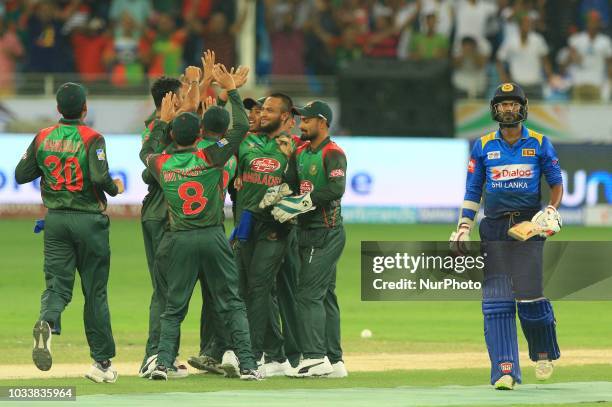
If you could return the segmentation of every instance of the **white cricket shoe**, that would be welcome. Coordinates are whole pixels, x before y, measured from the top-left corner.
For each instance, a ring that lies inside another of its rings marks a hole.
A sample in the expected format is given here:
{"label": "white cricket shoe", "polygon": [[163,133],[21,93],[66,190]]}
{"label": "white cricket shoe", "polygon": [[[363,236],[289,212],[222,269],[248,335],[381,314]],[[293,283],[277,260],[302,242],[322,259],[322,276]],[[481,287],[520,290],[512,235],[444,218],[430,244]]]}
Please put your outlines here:
{"label": "white cricket shoe", "polygon": [[95,362],[91,367],[89,371],[85,375],[85,377],[97,383],[113,383],[117,381],[118,375],[117,371],[110,364],[107,368],[103,368],[99,362]]}
{"label": "white cricket shoe", "polygon": [[316,359],[305,359],[300,362],[297,367],[290,372],[287,376],[294,377],[313,377],[326,376],[332,373],[334,370],[326,355],[324,358]]}
{"label": "white cricket shoe", "polygon": [[264,364],[259,368],[263,373],[265,377],[284,376],[291,372],[292,368],[288,360],[283,361],[285,362],[280,362],[274,361]]}
{"label": "white cricket shoe", "polygon": [[265,373],[261,370],[263,369],[257,368],[259,369],[244,369],[240,371],[240,380],[251,381],[259,381],[264,379],[265,377]]}
{"label": "white cricket shoe", "polygon": [[34,363],[39,370],[46,371],[50,370],[52,365],[51,346],[51,329],[47,321],[40,320],[35,323],[33,330],[34,343],[32,353],[32,358]]}
{"label": "white cricket shoe", "polygon": [[157,365],[151,374],[149,378],[151,380],[160,380],[167,381],[168,379],[168,370],[165,366],[161,365]]}
{"label": "white cricket shoe", "polygon": [[546,360],[538,360],[535,365],[535,375],[536,379],[541,381],[548,380],[552,376],[554,367],[552,361]]}
{"label": "white cricket shoe", "polygon": [[157,354],[151,356],[147,359],[145,363],[140,370],[138,376],[142,378],[146,378],[148,379],[155,368],[157,364]]}
{"label": "white cricket shoe", "polygon": [[332,363],[333,372],[326,376],[324,377],[333,378],[344,378],[348,376],[348,372],[343,361],[339,361],[333,364]]}
{"label": "white cricket shoe", "polygon": [[237,378],[241,376],[240,373],[239,363],[238,359],[235,354],[232,350],[229,350],[224,353],[220,367],[225,373],[225,377],[230,378]]}
{"label": "white cricket shoe", "polygon": [[168,369],[167,372],[167,377],[169,380],[172,379],[178,379],[185,378],[189,375],[188,370],[186,365],[178,360],[178,358],[176,358],[174,364],[174,368],[176,369]]}
{"label": "white cricket shoe", "polygon": [[503,375],[502,377],[495,382],[494,387],[497,390],[513,390],[515,385],[515,380],[512,376],[508,375]]}

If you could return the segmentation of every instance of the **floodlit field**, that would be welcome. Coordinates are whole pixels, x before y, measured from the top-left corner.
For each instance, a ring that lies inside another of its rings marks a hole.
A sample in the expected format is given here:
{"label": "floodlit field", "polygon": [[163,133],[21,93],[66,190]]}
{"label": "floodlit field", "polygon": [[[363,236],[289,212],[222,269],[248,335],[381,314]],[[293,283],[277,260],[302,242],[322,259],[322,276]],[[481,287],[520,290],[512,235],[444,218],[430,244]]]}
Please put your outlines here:
{"label": "floodlit field", "polygon": [[[308,380],[276,378],[256,383],[247,383],[204,374],[191,376],[181,381],[152,382],[134,377],[143,354],[146,337],[151,284],[146,266],[139,221],[113,219],[111,227],[112,256],[109,298],[114,337],[117,344],[117,355],[114,360],[120,375],[118,382],[111,385],[96,385],[83,378],[62,376],[82,376],[90,361],[85,339],[82,318],[83,299],[77,278],[73,301],[62,316],[62,336],[53,338],[54,368],[48,373],[39,372],[31,362],[31,328],[38,316],[40,296],[44,284],[42,246],[42,235],[32,234],[33,220],[1,220],[0,225],[0,293],[2,329],[0,333],[0,385],[76,385],[78,395],[139,393],[121,398],[122,403],[146,404],[167,403],[169,399],[192,401],[193,394],[151,397],[144,393],[179,392],[220,392],[197,395],[197,401],[217,405],[230,396],[238,405],[305,405],[312,401],[328,401],[330,405],[369,405],[384,399],[385,406],[406,405],[530,405],[607,401],[612,401],[612,302],[559,301],[554,303],[562,354],[553,379],[545,385],[535,382],[532,365],[526,357],[522,358],[524,385],[514,392],[495,392],[487,386],[489,378],[479,302],[361,302],[360,297],[360,241],[367,240],[447,240],[453,225],[346,225],[347,245],[339,265],[337,289],[342,315],[342,336],[350,377],[346,379],[316,379]],[[189,314],[183,325],[180,359],[184,360],[198,352],[198,333],[200,297],[197,286]],[[609,240],[612,236],[611,228],[565,227],[555,240]],[[99,396],[78,398],[84,403],[99,405],[104,399]],[[373,332],[372,338],[362,339],[359,332],[367,328]],[[320,392],[302,392],[290,389],[327,389]],[[523,338],[519,341],[522,353],[527,348]]]}

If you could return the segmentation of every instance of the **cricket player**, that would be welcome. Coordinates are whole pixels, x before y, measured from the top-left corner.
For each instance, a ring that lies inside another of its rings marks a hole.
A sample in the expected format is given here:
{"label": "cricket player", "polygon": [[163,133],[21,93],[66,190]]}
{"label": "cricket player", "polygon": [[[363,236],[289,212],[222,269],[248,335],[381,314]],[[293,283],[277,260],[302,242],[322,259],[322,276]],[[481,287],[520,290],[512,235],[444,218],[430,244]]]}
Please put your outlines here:
{"label": "cricket player", "polygon": [[269,189],[260,204],[265,207],[275,205],[271,213],[281,224],[297,217],[300,264],[297,287],[297,306],[299,341],[303,360],[287,375],[297,377],[325,376],[330,377],[346,377],[348,373],[343,363],[340,339],[340,313],[335,291],[337,263],[345,246],[345,233],[343,228],[340,203],[345,190],[347,159],[341,148],[329,138],[329,130],[332,120],[332,111],[325,102],[314,101],[301,108],[293,109],[301,118],[300,129],[305,143],[297,149],[288,174],[289,188],[300,192],[295,196],[285,196],[286,185]]}
{"label": "cricket player", "polygon": [[84,324],[93,364],[85,377],[97,383],[114,383],[117,379],[117,372],[111,365],[111,360],[115,355],[115,345],[112,333],[107,297],[110,258],[109,235],[109,217],[104,213],[107,203],[105,193],[113,197],[124,191],[122,180],[110,178],[104,137],[93,129],[82,124],[87,113],[86,90],[78,83],[64,83],[56,93],[57,108],[62,117],[58,124],[39,131],[23,156],[15,171],[16,180],[20,184],[31,182],[41,176],[41,193],[44,205],[48,210],[45,220],[44,247],[44,268],[46,288],[42,294],[40,316],[33,329],[34,343],[32,358],[38,369],[46,371],[52,367],[51,334],[59,335],[61,331],[61,314],[71,300],[76,268],[79,272],[85,301],[84,308]]}
{"label": "cricket player", "polygon": [[[167,246],[167,261],[160,270],[162,289],[166,292],[167,303],[161,318],[161,332],[158,350],[157,365],[150,377],[155,380],[167,380],[168,370],[172,370],[178,347],[180,326],[185,317],[193,290],[199,275],[203,273],[216,309],[225,323],[240,363],[240,378],[246,380],[258,380],[262,378],[259,372],[252,352],[245,306],[238,294],[238,273],[223,228],[223,209],[222,188],[223,166],[236,151],[248,129],[246,114],[231,74],[222,66],[216,66],[214,70],[215,80],[228,92],[232,109],[233,126],[226,136],[204,150],[197,149],[196,144],[200,128],[200,118],[192,113],[182,113],[173,120],[171,134],[178,148],[175,154],[155,154],[151,140],[144,143],[141,158],[152,172],[160,184],[169,207],[170,230],[163,236]],[[168,94],[162,103],[162,117],[165,109],[172,109],[172,95]]]}
{"label": "cricket player", "polygon": [[[275,313],[272,291],[285,254],[286,240],[289,228],[275,221],[270,212],[270,208],[263,209],[258,206],[268,188],[282,184],[288,164],[289,159],[295,148],[293,140],[282,132],[282,125],[291,115],[292,101],[287,95],[276,93],[266,97],[261,110],[260,132],[248,135],[240,146],[238,158],[238,174],[237,215],[239,219],[235,234],[237,242],[235,248],[237,261],[242,276],[246,276],[246,298],[253,350],[259,361],[266,350],[266,359],[263,368],[266,376],[285,375],[291,367],[284,353],[280,321],[272,317]],[[269,329],[279,346],[274,349],[264,349],[264,341]]]}
{"label": "cricket player", "polygon": [[[562,222],[557,210],[563,195],[561,171],[556,153],[548,138],[527,128],[523,123],[528,116],[528,101],[522,89],[516,83],[504,83],[497,88],[490,104],[492,118],[499,123],[499,129],[477,140],[472,149],[467,172],[466,191],[457,229],[450,237],[451,246],[462,252],[471,230],[482,199],[484,199],[484,217],[479,228],[483,254],[486,253],[482,308],[484,316],[484,333],[491,363],[491,383],[498,390],[512,390],[516,383],[521,383],[516,326],[516,308],[528,344],[530,359],[535,362],[536,379],[547,380],[553,373],[553,361],[560,357],[555,328],[556,322],[551,303],[543,294],[542,276],[543,246],[545,238],[559,232]],[[542,227],[542,233],[524,242],[517,242],[508,236],[509,227],[528,219]],[[545,178],[552,191],[548,205],[541,211],[541,175]]]}
{"label": "cricket player", "polygon": [[[144,358],[139,371],[139,376],[144,377],[147,371],[147,361],[152,362],[151,358],[157,353],[157,344],[159,340],[161,307],[157,300],[154,261],[158,246],[161,241],[168,222],[168,213],[163,191],[147,168],[143,172],[143,179],[148,186],[148,192],[143,201],[141,212],[141,223],[148,268],[153,288],[149,309],[149,331]],[[143,143],[151,137],[156,123],[160,116],[162,99],[169,92],[179,95],[181,83],[178,79],[166,77],[160,77],[152,84],[151,93],[156,110],[145,122],[145,129],[142,133],[142,139]],[[152,135],[156,137],[164,137],[161,135]],[[186,369],[179,371],[187,373]]]}
{"label": "cricket player", "polygon": [[[212,305],[212,296],[209,289],[206,285],[203,275],[200,275],[200,282],[202,297],[202,303],[200,325],[200,351],[198,356],[193,356],[188,359],[188,363],[195,368],[217,374],[223,374],[224,370],[219,367],[225,354],[231,347],[231,342],[228,337],[223,323]],[[230,116],[228,111],[220,107],[211,104],[204,112],[201,129],[202,137],[197,143],[197,149],[204,149],[215,144],[226,135],[230,122]],[[225,201],[229,183],[235,176],[237,164],[236,156],[232,155],[224,165],[222,181],[223,185],[223,201]],[[226,356],[235,360],[235,356],[231,350],[231,354]]]}

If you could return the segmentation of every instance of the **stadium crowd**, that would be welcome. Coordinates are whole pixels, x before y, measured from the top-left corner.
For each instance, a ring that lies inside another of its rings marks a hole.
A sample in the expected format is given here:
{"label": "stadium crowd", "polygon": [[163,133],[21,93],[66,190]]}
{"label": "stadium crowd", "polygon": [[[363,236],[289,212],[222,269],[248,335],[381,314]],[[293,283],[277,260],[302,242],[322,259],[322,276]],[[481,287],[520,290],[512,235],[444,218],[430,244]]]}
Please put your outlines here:
{"label": "stadium crowd", "polygon": [[[452,65],[454,85],[461,96],[482,97],[499,81],[515,80],[534,98],[572,98],[580,100],[608,99],[608,78],[612,73],[612,44],[610,40],[610,0],[248,0],[256,4],[257,76],[262,79],[269,75],[334,75],[353,60],[364,58],[378,58],[408,60],[438,60]],[[147,77],[176,76],[187,66],[200,63],[200,49],[207,48],[215,51],[219,61],[229,66],[237,65],[236,40],[248,15],[239,13],[236,0],[7,0],[0,5],[0,88],[4,93],[13,91],[16,75],[22,73],[54,73],[77,72],[85,83],[110,80],[115,87],[142,84]]]}

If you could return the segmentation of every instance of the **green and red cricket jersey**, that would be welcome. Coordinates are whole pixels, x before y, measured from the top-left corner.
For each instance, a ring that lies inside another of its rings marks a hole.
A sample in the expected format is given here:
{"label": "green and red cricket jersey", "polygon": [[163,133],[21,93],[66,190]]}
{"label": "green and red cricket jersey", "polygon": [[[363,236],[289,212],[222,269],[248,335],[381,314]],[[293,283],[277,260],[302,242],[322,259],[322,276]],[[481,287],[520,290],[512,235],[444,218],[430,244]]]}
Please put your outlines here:
{"label": "green and red cricket jersey", "polygon": [[289,160],[281,151],[275,139],[270,137],[266,134],[260,133],[258,134],[249,134],[240,145],[238,156],[238,172],[242,182],[242,188],[238,191],[237,202],[238,213],[245,209],[253,212],[258,219],[264,221],[273,221],[270,208],[260,209],[259,204],[269,187],[277,186],[283,182]]}
{"label": "green and red cricket jersey", "polygon": [[310,192],[310,196],[316,209],[298,216],[299,226],[306,228],[318,228],[323,227],[332,228],[342,224],[341,207],[341,199],[345,190],[347,161],[343,150],[328,138],[315,149],[310,149],[310,142],[306,142],[297,149],[295,156],[295,161],[300,195]]}
{"label": "green and red cricket jersey", "polygon": [[[144,169],[142,177],[148,187],[148,191],[142,203],[141,216],[141,221],[164,221],[167,217],[168,210],[162,189],[150,173],[148,169]],[[166,138],[159,132],[169,132],[168,126],[156,126],[160,120],[157,120],[154,111],[145,122],[145,128],[141,134],[141,140],[143,145],[150,137],[161,138]],[[162,144],[157,141],[155,154],[163,151]]]}
{"label": "green and red cricket jersey", "polygon": [[41,193],[44,206],[50,209],[63,209],[97,213],[106,210],[107,202],[104,192],[114,197],[118,192],[118,188],[110,177],[106,155],[105,141],[102,135],[78,120],[61,119],[59,124],[40,130],[30,145],[16,168],[15,174],[17,182],[22,183],[30,182],[41,176]]}
{"label": "green and red cricket jersey", "polygon": [[[234,177],[236,173],[237,165],[237,160],[236,156],[232,155],[229,159],[224,165],[222,181],[223,188],[223,192],[224,198],[227,193],[229,183]],[[196,145],[200,149],[204,149],[214,144],[218,141],[216,138],[209,137],[205,137]]]}

